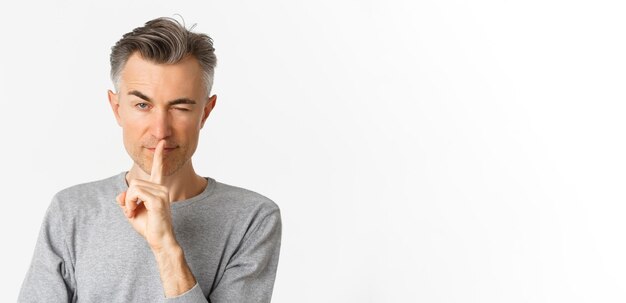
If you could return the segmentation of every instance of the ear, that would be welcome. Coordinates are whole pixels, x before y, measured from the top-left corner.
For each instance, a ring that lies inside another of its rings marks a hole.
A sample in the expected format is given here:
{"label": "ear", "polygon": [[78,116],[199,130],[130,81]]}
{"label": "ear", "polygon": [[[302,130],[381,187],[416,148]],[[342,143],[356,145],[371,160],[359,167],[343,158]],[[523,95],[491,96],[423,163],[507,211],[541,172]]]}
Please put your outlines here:
{"label": "ear", "polygon": [[114,93],[110,90],[108,90],[108,99],[111,107],[116,119],[118,125],[122,127],[121,120],[119,113],[119,104],[118,95]]}
{"label": "ear", "polygon": [[201,129],[202,129],[210,113],[213,109],[216,103],[217,96],[215,95],[213,95],[213,96],[209,98],[203,110],[203,116],[201,122]]}

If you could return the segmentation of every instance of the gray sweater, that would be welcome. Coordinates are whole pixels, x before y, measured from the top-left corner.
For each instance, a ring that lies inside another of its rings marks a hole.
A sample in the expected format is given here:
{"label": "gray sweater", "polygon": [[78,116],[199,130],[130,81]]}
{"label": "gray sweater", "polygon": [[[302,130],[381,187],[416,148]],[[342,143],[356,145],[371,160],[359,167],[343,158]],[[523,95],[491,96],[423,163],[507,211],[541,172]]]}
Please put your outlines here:
{"label": "gray sweater", "polygon": [[198,283],[192,289],[177,297],[165,299],[159,273],[155,259],[145,240],[132,227],[115,200],[116,195],[128,188],[125,179],[126,171],[106,179],[74,186],[61,191],[54,196],[43,221],[30,267],[23,282],[18,301],[23,302],[208,302],[270,302],[279,256],[281,237],[281,220],[279,207],[269,199],[255,192],[221,183],[209,177],[207,187],[201,194],[186,200],[176,202],[171,205],[173,224],[177,240],[184,250],[186,260]]}

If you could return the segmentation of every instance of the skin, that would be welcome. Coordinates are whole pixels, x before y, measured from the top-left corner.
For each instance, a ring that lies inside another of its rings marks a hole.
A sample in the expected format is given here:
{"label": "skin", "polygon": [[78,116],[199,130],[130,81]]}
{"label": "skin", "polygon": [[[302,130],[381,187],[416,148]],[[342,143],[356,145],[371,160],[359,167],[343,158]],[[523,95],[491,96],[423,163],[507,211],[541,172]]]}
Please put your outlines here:
{"label": "skin", "polygon": [[201,193],[207,185],[207,180],[195,173],[191,158],[196,149],[200,131],[216,102],[216,96],[208,97],[201,76],[201,68],[195,57],[189,56],[175,64],[157,64],[142,58],[139,53],[130,56],[121,73],[118,94],[108,90],[108,99],[118,124],[123,128],[124,146],[134,163],[126,176],[128,190],[119,194],[116,199],[120,208],[134,229],[146,240],[154,255],[159,268],[162,283],[166,297],[178,296],[192,288],[197,282],[184,258],[184,251],[177,241],[173,230],[170,205],[178,201],[188,199]]}

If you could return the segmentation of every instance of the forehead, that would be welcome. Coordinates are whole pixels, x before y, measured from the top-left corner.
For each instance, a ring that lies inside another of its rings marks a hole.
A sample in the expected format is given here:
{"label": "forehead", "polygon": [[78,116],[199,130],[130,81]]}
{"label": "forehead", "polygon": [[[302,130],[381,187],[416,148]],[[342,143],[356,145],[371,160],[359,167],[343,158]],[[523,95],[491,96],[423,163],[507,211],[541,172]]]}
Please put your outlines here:
{"label": "forehead", "polygon": [[120,79],[120,91],[127,92],[133,90],[137,90],[145,94],[158,100],[162,98],[167,99],[182,97],[199,97],[203,91],[202,70],[197,60],[192,56],[188,56],[179,62],[174,64],[160,64],[144,59],[137,51],[128,58],[128,59],[121,72]]}

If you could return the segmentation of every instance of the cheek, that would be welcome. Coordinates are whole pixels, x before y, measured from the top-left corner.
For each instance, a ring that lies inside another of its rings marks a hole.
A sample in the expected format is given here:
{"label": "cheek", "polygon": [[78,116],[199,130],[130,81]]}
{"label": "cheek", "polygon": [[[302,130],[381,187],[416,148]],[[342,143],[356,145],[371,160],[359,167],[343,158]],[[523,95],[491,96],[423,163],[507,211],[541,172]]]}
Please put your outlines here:
{"label": "cheek", "polygon": [[177,124],[174,128],[174,135],[175,139],[179,144],[183,144],[187,146],[196,146],[199,135],[199,129],[195,122],[190,120],[188,123],[181,123]]}
{"label": "cheek", "polygon": [[134,121],[131,123],[127,122],[122,126],[123,130],[123,141],[126,149],[130,154],[134,154],[136,155],[142,152],[142,144],[145,140],[141,137],[144,133],[141,128],[141,124]]}
{"label": "cheek", "polygon": [[141,134],[149,124],[146,116],[126,109],[125,111],[120,111],[121,125],[123,129],[124,135],[125,137],[134,138],[140,136]]}
{"label": "cheek", "polygon": [[139,137],[141,133],[140,128],[141,130],[141,124],[139,123],[133,122],[135,123],[130,123],[126,122],[123,126],[124,137],[130,139],[135,139]]}
{"label": "cheek", "polygon": [[199,128],[199,122],[196,116],[188,116],[186,117],[179,117],[174,120],[172,125],[174,129],[185,137],[190,137],[191,134],[198,132]]}

